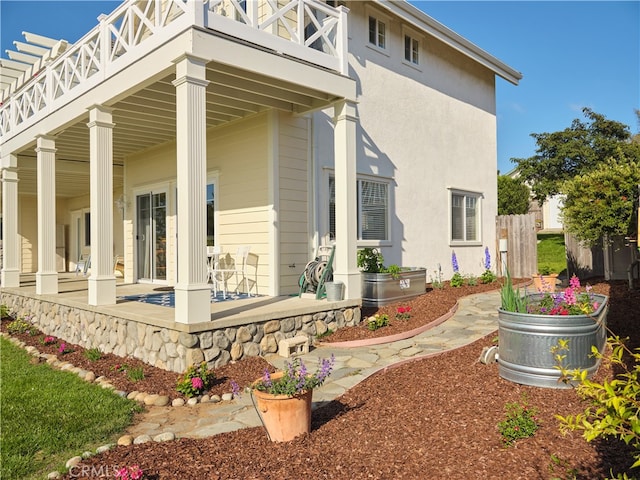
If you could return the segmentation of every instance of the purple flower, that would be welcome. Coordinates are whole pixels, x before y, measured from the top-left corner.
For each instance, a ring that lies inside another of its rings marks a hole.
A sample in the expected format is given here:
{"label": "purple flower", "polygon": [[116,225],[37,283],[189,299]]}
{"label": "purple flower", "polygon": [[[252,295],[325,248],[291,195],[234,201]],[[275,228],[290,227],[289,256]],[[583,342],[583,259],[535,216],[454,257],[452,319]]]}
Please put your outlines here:
{"label": "purple flower", "polygon": [[233,380],[230,382],[232,389],[232,393],[234,397],[241,397],[240,388],[237,382]]}
{"label": "purple flower", "polygon": [[455,251],[452,251],[452,265],[454,273],[458,273],[459,271],[459,267]]}
{"label": "purple flower", "polygon": [[267,388],[271,387],[272,386],[272,382],[270,374],[268,370],[268,369],[265,368],[265,369],[262,381]]}
{"label": "purple flower", "polygon": [[485,257],[484,266],[485,270],[490,270],[491,266],[491,259],[489,249],[488,247],[485,247]]}
{"label": "purple flower", "polygon": [[194,389],[199,391],[200,390],[204,387],[204,383],[202,379],[199,377],[193,377],[191,380],[191,384]]}
{"label": "purple flower", "polygon": [[322,359],[321,362],[320,369],[317,375],[317,380],[321,383],[328,377],[332,370],[333,366],[335,362],[335,357],[332,353],[331,359]]}

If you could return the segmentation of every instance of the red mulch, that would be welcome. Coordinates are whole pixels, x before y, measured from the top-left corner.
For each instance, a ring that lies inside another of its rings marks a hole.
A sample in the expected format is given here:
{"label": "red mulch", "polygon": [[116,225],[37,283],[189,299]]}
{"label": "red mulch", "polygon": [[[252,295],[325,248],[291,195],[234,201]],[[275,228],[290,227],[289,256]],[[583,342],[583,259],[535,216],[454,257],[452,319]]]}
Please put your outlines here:
{"label": "red mulch", "polygon": [[[459,479],[498,479],[603,478],[628,468],[632,462],[630,450],[616,440],[587,442],[577,434],[561,436],[554,414],[578,413],[585,406],[572,390],[545,389],[518,385],[499,378],[496,364],[484,365],[477,361],[483,346],[492,344],[492,334],[471,345],[434,357],[413,362],[376,374],[314,413],[312,432],[285,444],[270,443],[262,428],[247,429],[200,440],[184,439],[168,442],[116,447],[110,451],[83,461],[81,465],[98,468],[105,465],[140,465],[148,479],[160,480],[196,478],[209,479],[425,479],[436,478]],[[597,282],[594,291],[610,295],[609,327],[617,335],[630,337],[631,348],[640,347],[640,291],[629,292],[625,283]],[[518,441],[511,447],[503,446],[496,424],[503,419],[505,403],[521,400],[524,393],[531,406],[538,409],[541,428],[533,437]],[[431,292],[411,303],[413,316],[423,318],[424,323],[434,320],[423,308]],[[449,301],[463,291],[448,287],[439,292]],[[243,360],[229,367],[225,374],[232,378],[239,378],[232,369],[241,367]],[[598,374],[600,379],[612,374],[608,366],[602,366]],[[254,379],[261,371],[251,373]]]}

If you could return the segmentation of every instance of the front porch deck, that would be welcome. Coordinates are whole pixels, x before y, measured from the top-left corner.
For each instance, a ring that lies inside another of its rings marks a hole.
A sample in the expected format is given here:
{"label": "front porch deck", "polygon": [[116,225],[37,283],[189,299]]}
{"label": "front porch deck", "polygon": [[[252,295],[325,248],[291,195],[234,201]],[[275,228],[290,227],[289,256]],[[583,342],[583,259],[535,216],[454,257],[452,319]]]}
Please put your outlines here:
{"label": "front porch deck", "polygon": [[326,331],[360,323],[360,300],[346,300],[334,302],[289,296],[270,297],[262,296],[211,303],[211,321],[194,324],[176,323],[174,308],[136,301],[119,299],[124,296],[158,293],[167,288],[149,284],[127,284],[118,278],[116,288],[118,300],[115,305],[97,306],[88,305],[88,278],[70,273],[61,273],[58,278],[59,293],[55,295],[39,295],[35,293],[35,274],[21,274],[19,288],[3,288],[0,294],[0,303],[6,304],[17,316],[28,317],[44,332],[87,348],[98,348],[104,352],[112,352],[124,357],[130,355],[158,367],[180,372],[189,365],[205,361],[216,367],[243,357],[277,352],[281,340],[302,334],[312,337]]}

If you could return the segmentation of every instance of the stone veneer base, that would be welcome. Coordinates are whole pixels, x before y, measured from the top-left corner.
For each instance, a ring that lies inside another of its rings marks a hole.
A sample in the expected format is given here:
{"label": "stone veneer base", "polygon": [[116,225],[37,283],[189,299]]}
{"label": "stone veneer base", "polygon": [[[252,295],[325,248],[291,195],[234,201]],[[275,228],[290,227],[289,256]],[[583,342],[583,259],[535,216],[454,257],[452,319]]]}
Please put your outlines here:
{"label": "stone veneer base", "polygon": [[96,348],[105,353],[113,353],[122,357],[132,356],[153,366],[170,371],[181,373],[190,365],[205,361],[212,369],[246,357],[278,353],[279,344],[281,340],[303,334],[312,337],[325,333],[329,329],[334,330],[359,324],[361,320],[361,307],[332,308],[327,304],[327,310],[237,325],[208,329],[192,333],[135,320],[102,313],[91,307],[86,308],[2,291],[0,303],[5,304],[17,317],[28,318],[42,332],[81,346],[87,349]]}

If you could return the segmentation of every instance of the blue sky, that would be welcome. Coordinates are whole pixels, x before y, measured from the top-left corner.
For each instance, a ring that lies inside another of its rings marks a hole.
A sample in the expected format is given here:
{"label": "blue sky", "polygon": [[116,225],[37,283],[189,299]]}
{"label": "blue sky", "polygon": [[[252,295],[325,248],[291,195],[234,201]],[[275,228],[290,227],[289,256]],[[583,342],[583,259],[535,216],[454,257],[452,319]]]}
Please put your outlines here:
{"label": "blue sky", "polygon": [[[513,168],[510,158],[529,157],[535,153],[535,143],[529,134],[558,131],[568,127],[574,118],[582,118],[581,109],[587,106],[611,119],[626,123],[635,134],[639,129],[634,110],[640,108],[640,1],[410,1],[418,8],[522,73],[525,77],[517,87],[501,79],[497,79],[498,167],[503,174]],[[74,42],[96,25],[98,14],[111,12],[120,2],[102,1],[60,1],[0,0],[0,45],[3,57],[14,40],[24,40],[20,32],[27,31]]]}

